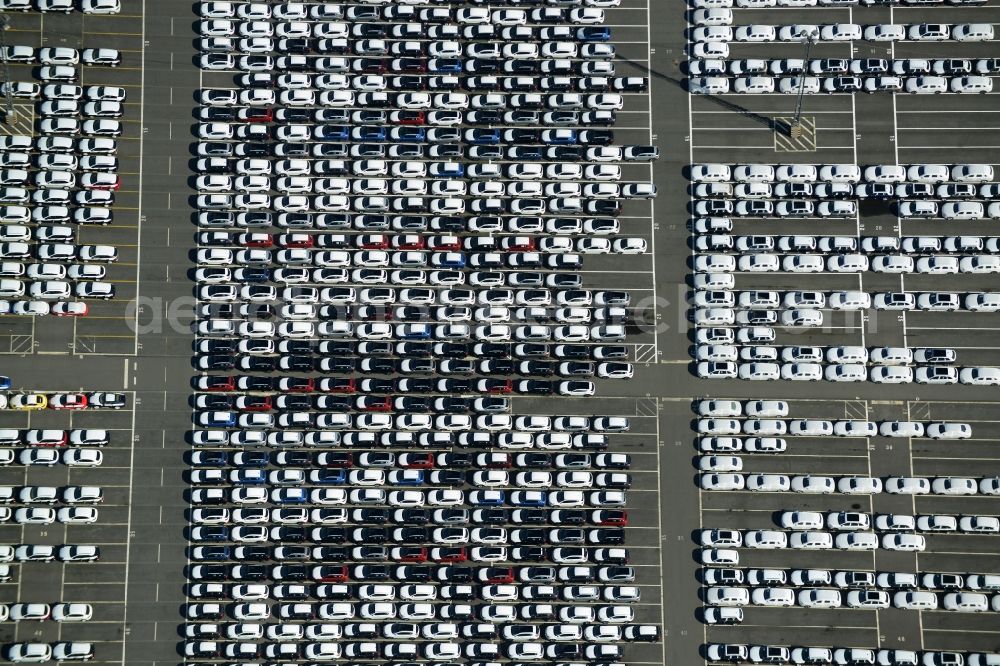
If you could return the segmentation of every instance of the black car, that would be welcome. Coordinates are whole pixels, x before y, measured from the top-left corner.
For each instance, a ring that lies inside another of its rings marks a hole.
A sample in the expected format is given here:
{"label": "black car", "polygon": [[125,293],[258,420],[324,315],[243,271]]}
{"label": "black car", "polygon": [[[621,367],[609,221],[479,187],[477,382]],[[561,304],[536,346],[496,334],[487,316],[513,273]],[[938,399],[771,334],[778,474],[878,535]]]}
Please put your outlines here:
{"label": "black car", "polygon": [[536,453],[530,452],[517,455],[517,460],[523,462],[518,466],[525,468],[547,468],[552,466],[552,455],[547,453]]}
{"label": "black car", "polygon": [[274,408],[279,410],[288,411],[309,411],[312,407],[312,401],[309,395],[283,394],[276,397],[274,404]]}
{"label": "black car", "polygon": [[254,564],[250,565],[234,565],[231,569],[230,577],[237,580],[264,580],[268,578],[271,572],[271,568],[269,565]]}
{"label": "black car", "polygon": [[511,531],[511,538],[512,542],[527,545],[540,545],[546,543],[546,530],[543,528],[519,528]]}
{"label": "black car", "polygon": [[255,468],[264,467],[268,465],[270,461],[269,453],[265,451],[239,451],[233,455],[233,465],[239,467],[251,467]]}
{"label": "black car", "polygon": [[201,357],[199,360],[199,367],[211,370],[231,370],[235,365],[235,358],[227,355],[211,355],[213,356]]}
{"label": "black car", "polygon": [[462,566],[444,566],[437,569],[435,576],[440,582],[459,583],[472,582],[475,576],[475,571],[472,567]]}
{"label": "black car", "polygon": [[429,510],[423,509],[410,508],[408,509],[397,509],[394,518],[394,522],[404,524],[415,524],[422,525],[430,522],[430,514]]}
{"label": "black car", "polygon": [[[588,517],[586,511],[582,509],[561,509],[556,516],[558,519],[558,524],[582,524],[586,522]],[[550,520],[553,516],[550,512]]]}
{"label": "black car", "polygon": [[591,531],[589,537],[590,543],[595,543],[609,545],[619,545],[625,543],[625,533],[623,529],[609,528],[600,528]]}
{"label": "black car", "polygon": [[385,508],[363,508],[352,510],[352,521],[358,523],[364,523],[383,524],[389,521],[389,510]]}
{"label": "black car", "polygon": [[222,107],[207,107],[201,109],[199,113],[199,120],[206,122],[225,122],[234,121],[236,117],[235,109]]}
{"label": "black car", "polygon": [[507,397],[486,396],[478,398],[474,404],[476,411],[489,413],[506,412],[510,409],[510,401]]}
{"label": "black car", "polygon": [[575,146],[565,145],[563,146],[549,146],[545,151],[547,159],[563,161],[576,161],[583,160],[585,156],[585,148],[581,146]]}
{"label": "black car", "polygon": [[472,521],[477,524],[494,525],[501,525],[507,523],[510,518],[510,511],[502,508],[488,508],[473,510],[472,517]]}
{"label": "black car", "polygon": [[430,228],[436,231],[447,232],[461,232],[465,231],[466,224],[463,218],[451,216],[435,216],[430,219]]}
{"label": "black car", "polygon": [[441,379],[438,383],[438,389],[440,392],[451,393],[470,393],[473,389],[473,385],[471,380],[465,379]]}
{"label": "black car", "polygon": [[432,404],[432,409],[439,412],[458,413],[465,413],[470,411],[472,407],[472,401],[466,398],[457,398],[445,397],[435,399]]}
{"label": "black car", "polygon": [[599,145],[610,145],[614,140],[614,134],[612,130],[585,130],[580,133],[580,142],[584,144]]}
{"label": "black car", "polygon": [[353,455],[347,452],[337,451],[329,451],[312,455],[313,460],[312,464],[316,466],[325,467],[333,467],[337,468],[350,467],[353,465]]}
{"label": "black car", "polygon": [[474,463],[472,454],[457,452],[447,452],[438,454],[435,461],[437,466],[442,467],[465,468],[472,467]]}
{"label": "black car", "polygon": [[198,153],[200,155],[212,157],[232,157],[234,147],[232,143],[209,142],[199,144]]}
{"label": "black car", "polygon": [[549,521],[549,512],[544,509],[518,509],[516,516],[515,524],[530,525],[541,525]]}
{"label": "black car", "polygon": [[519,393],[533,395],[550,395],[554,393],[555,389],[553,382],[541,380],[523,380],[517,383],[516,388]]}
{"label": "black car", "polygon": [[429,483],[437,485],[459,485],[464,483],[465,479],[465,474],[457,469],[446,469],[442,470],[433,470],[428,476]]}
{"label": "black car", "polygon": [[269,157],[272,151],[268,145],[259,143],[245,143],[239,144],[236,151],[237,155],[244,157]]}
{"label": "black car", "polygon": [[550,362],[530,360],[518,363],[518,370],[519,374],[533,376],[550,376],[554,374],[555,370],[555,365]]}
{"label": "black car", "polygon": [[280,466],[291,467],[308,467],[312,465],[312,454],[304,451],[280,451],[275,456],[275,463]]}
{"label": "black car", "polygon": [[519,357],[523,358],[528,357],[548,357],[552,354],[550,345],[543,343],[524,343],[514,346],[514,354]]}
{"label": "black car", "polygon": [[251,356],[245,356],[241,358],[240,365],[241,369],[253,372],[273,372],[277,367],[276,359],[271,357]]}
{"label": "black car", "polygon": [[310,122],[313,118],[313,111],[309,109],[290,107],[277,109],[274,113],[275,120],[279,122],[290,123],[297,123]]}
{"label": "black car", "polygon": [[361,391],[367,393],[377,393],[384,394],[393,392],[396,387],[394,381],[390,379],[368,378],[359,382]]}
{"label": "black car", "polygon": [[279,526],[271,528],[271,540],[279,542],[303,542],[309,539],[309,532],[308,528],[299,526]]}
{"label": "black car", "polygon": [[307,580],[310,576],[310,569],[309,565],[303,564],[280,564],[273,567],[271,571],[271,575],[275,580],[292,581],[298,581]]}
{"label": "black car", "polygon": [[311,372],[313,369],[313,360],[311,356],[297,355],[287,355],[279,358],[278,366],[284,371],[297,372]]}
{"label": "black car", "polygon": [[[346,542],[349,535],[346,527],[338,527],[322,526],[313,528],[310,533],[310,540],[316,543],[342,543]],[[335,509],[316,509],[319,513],[319,517],[324,517],[327,512],[339,511]]]}
{"label": "black car", "polygon": [[516,547],[514,550],[513,555],[518,559],[526,561],[543,561],[546,557],[546,552],[544,548],[539,546],[524,546],[522,547]]}
{"label": "black car", "polygon": [[269,560],[271,556],[271,548],[266,546],[238,546],[233,551],[233,558],[240,561],[262,561]]}
{"label": "black car", "polygon": [[224,580],[228,578],[230,569],[229,565],[219,564],[210,565],[204,564],[191,567],[190,575],[193,580],[210,581]]}
{"label": "black car", "polygon": [[228,410],[232,408],[233,402],[233,397],[226,395],[201,394],[198,398],[200,409],[211,410]]}
{"label": "black car", "polygon": [[402,396],[395,399],[394,404],[394,408],[398,411],[408,413],[425,413],[432,410],[432,402],[430,398],[422,397],[412,397]]}
{"label": "black car", "polygon": [[[437,363],[434,359],[426,358],[417,358],[415,359],[408,359],[406,366],[406,373],[418,373],[429,374],[434,373],[437,367]],[[403,359],[397,361],[397,370],[403,372]]]}
{"label": "black car", "polygon": [[310,546],[300,545],[294,545],[290,546],[284,546],[280,553],[281,557],[278,557],[278,551],[275,551],[274,558],[279,561],[296,560],[303,560],[311,558],[312,554],[312,549]]}
{"label": "black car", "polygon": [[352,399],[346,396],[326,395],[318,395],[314,397],[314,408],[321,411],[350,411],[353,407],[354,403]]}
{"label": "black car", "polygon": [[396,368],[395,360],[388,358],[369,358],[359,359],[357,370],[361,372],[379,374],[392,374]]}
{"label": "black car", "polygon": [[532,60],[511,60],[504,63],[503,68],[506,73],[521,75],[529,75],[538,73],[540,70],[540,65],[538,61]]}
{"label": "black car", "polygon": [[430,541],[430,533],[428,529],[424,527],[403,527],[394,530],[393,537],[393,541],[407,543],[418,544]]}
{"label": "black car", "polygon": [[385,527],[359,527],[352,530],[352,540],[356,543],[384,543],[388,541],[390,536],[389,529]]}
{"label": "black car", "polygon": [[[313,559],[324,562],[337,561],[342,561],[350,559],[350,551],[349,547],[339,546],[324,545],[313,548]],[[322,596],[317,592],[316,597]]]}

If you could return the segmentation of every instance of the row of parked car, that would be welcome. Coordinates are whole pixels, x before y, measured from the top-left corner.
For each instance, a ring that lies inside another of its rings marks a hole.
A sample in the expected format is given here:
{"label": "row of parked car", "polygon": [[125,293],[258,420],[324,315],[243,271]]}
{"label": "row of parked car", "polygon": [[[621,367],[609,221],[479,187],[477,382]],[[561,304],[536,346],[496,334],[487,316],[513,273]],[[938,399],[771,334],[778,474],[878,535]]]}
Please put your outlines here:
{"label": "row of parked car", "polygon": [[717,662],[797,664],[835,664],[842,665],[865,664],[878,664],[882,666],[944,666],[949,665],[966,666],[992,666],[1000,661],[1000,654],[975,652],[954,652],[923,650],[850,648],[830,647],[791,647],[776,645],[753,645],[729,643],[709,643],[703,648],[706,659]]}
{"label": "row of parked car", "polygon": [[875,76],[914,77],[926,75],[948,76],[981,75],[989,76],[997,73],[1000,68],[1000,60],[989,58],[974,59],[958,58],[921,59],[915,58],[894,59],[872,58],[843,59],[839,58],[801,59],[772,59],[751,58],[730,60],[712,59],[690,61],[686,67],[690,76],[746,76],[750,75],[775,76],[805,75],[810,78],[832,76],[844,76],[851,75],[869,77]]}
{"label": "row of parked car", "polygon": [[121,61],[119,53],[104,49],[77,50],[72,47],[5,46],[3,58],[12,63],[42,63],[44,79],[53,81],[43,85],[32,82],[8,82],[12,96],[37,100],[40,136],[5,135],[0,142],[0,203],[0,252],[4,259],[0,284],[0,310],[2,314],[84,316],[90,311],[85,299],[109,299],[115,296],[115,286],[106,280],[106,267],[99,262],[118,257],[114,247],[77,245],[78,226],[113,224],[114,191],[119,188],[117,145],[126,94],[124,88],[100,85],[83,87],[75,84],[78,63],[114,65]]}

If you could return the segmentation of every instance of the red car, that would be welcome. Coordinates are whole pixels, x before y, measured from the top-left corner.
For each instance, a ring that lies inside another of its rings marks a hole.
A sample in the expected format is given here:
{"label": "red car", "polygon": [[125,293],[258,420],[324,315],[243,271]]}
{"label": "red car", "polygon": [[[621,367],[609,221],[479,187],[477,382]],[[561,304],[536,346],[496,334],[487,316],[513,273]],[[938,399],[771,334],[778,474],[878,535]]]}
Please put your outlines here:
{"label": "red car", "polygon": [[235,378],[231,376],[201,376],[196,379],[196,389],[202,391],[231,391],[235,390]]}
{"label": "red car", "polygon": [[510,394],[513,390],[513,384],[511,379],[495,379],[486,379],[482,382],[487,392],[491,394]]}
{"label": "red car", "polygon": [[88,401],[86,396],[82,394],[56,394],[50,398],[48,404],[49,408],[56,410],[76,410],[85,409],[88,405]]}
{"label": "red car", "polygon": [[428,548],[421,546],[400,546],[392,549],[391,554],[392,558],[400,562],[417,563],[426,562],[428,558]]}
{"label": "red car", "polygon": [[422,125],[426,123],[426,115],[424,111],[401,111],[395,116],[397,122],[402,125]]}
{"label": "red car", "polygon": [[77,301],[69,302],[57,302],[51,306],[50,313],[56,316],[86,316],[89,312],[89,306],[85,303]]}
{"label": "red car", "polygon": [[434,467],[434,454],[430,453],[401,453],[398,459],[398,464],[404,467],[414,469],[430,469]]}
{"label": "red car", "polygon": [[346,582],[348,579],[348,567],[344,565],[321,565],[313,568],[311,574],[313,580],[324,582]]}
{"label": "red car", "polygon": [[628,516],[627,511],[621,510],[595,510],[592,514],[591,521],[597,525],[606,526],[626,526],[628,523]]}
{"label": "red car", "polygon": [[248,108],[240,111],[238,115],[239,120],[252,123],[263,123],[272,122],[273,118],[273,111],[269,108]]}
{"label": "red car", "polygon": [[436,547],[431,549],[430,554],[430,559],[437,562],[464,562],[468,560],[467,552],[465,547],[450,546],[448,547]]}
{"label": "red car", "polygon": [[83,185],[86,189],[117,191],[121,185],[121,178],[116,175],[112,181],[111,176],[113,175],[103,172],[94,173],[92,177],[84,180]]}
{"label": "red car", "polygon": [[512,237],[506,237],[501,240],[501,246],[505,251],[512,252],[525,252],[534,251],[535,247],[535,243],[533,238],[526,236],[516,236]]}
{"label": "red car", "polygon": [[364,395],[356,397],[356,408],[363,411],[376,412],[387,412],[392,410],[392,398],[388,396],[383,397],[377,396]]}

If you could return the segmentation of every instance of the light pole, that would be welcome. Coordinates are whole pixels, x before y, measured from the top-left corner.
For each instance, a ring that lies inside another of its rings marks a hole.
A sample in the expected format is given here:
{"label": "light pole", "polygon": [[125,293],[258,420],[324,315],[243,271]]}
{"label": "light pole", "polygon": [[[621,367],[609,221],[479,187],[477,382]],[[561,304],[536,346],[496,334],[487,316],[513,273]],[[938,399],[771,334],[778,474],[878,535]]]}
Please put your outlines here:
{"label": "light pole", "polygon": [[790,135],[794,138],[801,136],[802,130],[800,123],[801,118],[803,98],[810,51],[812,46],[818,38],[819,34],[818,29],[814,29],[805,36],[805,48],[803,60],[803,71],[799,78],[800,78],[796,102],[795,112],[790,127]]}

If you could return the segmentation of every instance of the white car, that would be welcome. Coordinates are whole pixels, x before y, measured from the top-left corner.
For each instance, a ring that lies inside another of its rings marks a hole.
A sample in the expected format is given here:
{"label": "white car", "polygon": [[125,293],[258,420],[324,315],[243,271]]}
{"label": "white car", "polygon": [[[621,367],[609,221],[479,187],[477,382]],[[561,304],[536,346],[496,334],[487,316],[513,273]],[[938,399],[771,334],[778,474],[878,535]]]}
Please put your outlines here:
{"label": "white car", "polygon": [[704,490],[721,490],[726,491],[743,490],[746,485],[743,475],[734,473],[714,473],[712,474],[702,474],[699,479],[700,487]]}
{"label": "white car", "polygon": [[735,27],[737,28],[732,31],[733,39],[739,42],[751,42],[756,43],[777,41],[777,31],[775,27],[770,25],[752,24]]}
{"label": "white car", "polygon": [[[938,608],[938,597],[935,593],[926,591],[901,591],[894,594],[892,601],[894,607],[903,609],[918,610],[934,610]],[[893,661],[887,661],[883,663],[892,664],[900,663]],[[916,664],[918,662],[914,661],[912,663]]]}
{"label": "white car", "polygon": [[951,79],[949,86],[950,91],[954,93],[967,94],[982,94],[991,93],[993,89],[993,81],[989,76],[971,76],[959,77]]}
{"label": "white car", "polygon": [[876,42],[892,42],[905,40],[906,36],[905,26],[897,24],[878,24],[865,26],[863,32],[863,37],[865,41]]}
{"label": "white car", "polygon": [[846,494],[876,494],[882,492],[883,485],[881,479],[873,477],[851,476],[846,476],[839,479],[837,483],[837,488],[838,492]]}
{"label": "white car", "polygon": [[904,89],[907,93],[920,94],[940,94],[948,91],[949,87],[948,79],[945,77],[924,75],[905,79]]}
{"label": "white car", "polygon": [[893,550],[911,552],[919,552],[925,550],[926,546],[925,538],[921,535],[901,533],[902,534],[887,534],[882,536],[882,548]]}
{"label": "white car", "polygon": [[803,531],[801,532],[794,532],[790,535],[789,542],[790,547],[795,549],[812,550],[823,550],[832,549],[834,544],[833,535],[827,532],[809,531]]}
{"label": "white car", "polygon": [[726,94],[730,92],[730,82],[728,78],[722,77],[692,77],[688,79],[688,91],[692,94],[706,94],[711,95]]}
{"label": "white car", "polygon": [[977,385],[1000,385],[1000,368],[994,367],[984,367],[980,366],[962,368],[959,372],[959,380],[962,384]]}
{"label": "white car", "polygon": [[781,526],[787,529],[798,530],[821,530],[824,526],[824,519],[822,513],[813,511],[785,511],[781,513],[780,522]]}
{"label": "white car", "polygon": [[796,600],[795,591],[790,588],[781,588],[763,587],[752,590],[751,600],[753,605],[769,607],[789,607],[794,605]]}
{"label": "white car", "polygon": [[746,488],[751,491],[758,492],[787,492],[790,488],[790,480],[788,476],[775,474],[751,474],[746,476]]}

